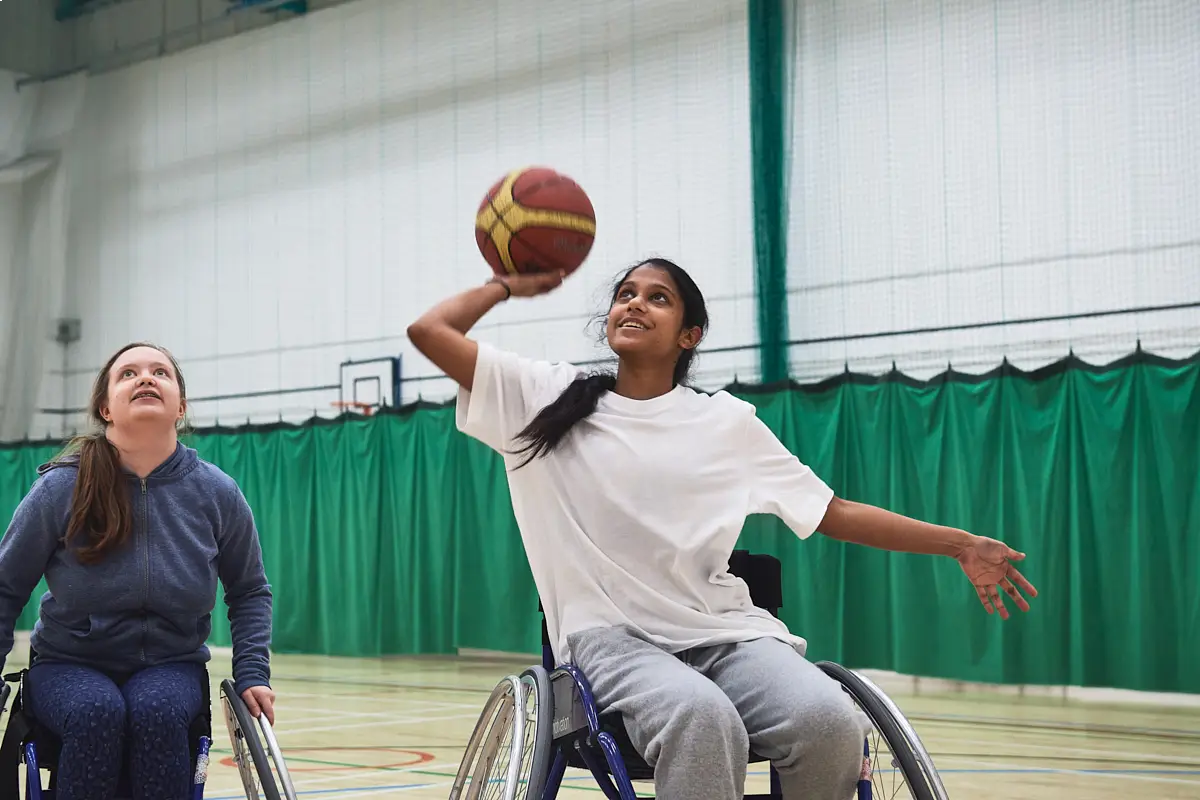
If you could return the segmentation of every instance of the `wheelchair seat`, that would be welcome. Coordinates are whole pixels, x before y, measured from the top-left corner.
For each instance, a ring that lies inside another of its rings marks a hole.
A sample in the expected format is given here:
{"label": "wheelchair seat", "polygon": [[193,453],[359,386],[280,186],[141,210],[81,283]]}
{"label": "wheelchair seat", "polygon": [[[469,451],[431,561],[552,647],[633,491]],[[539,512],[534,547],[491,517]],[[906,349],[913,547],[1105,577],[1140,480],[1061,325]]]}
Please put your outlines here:
{"label": "wheelchair seat", "polygon": [[[53,800],[62,744],[59,737],[40,724],[24,706],[24,678],[28,672],[28,667],[14,674],[4,676],[6,681],[13,680],[18,683],[0,749],[0,800],[14,800],[18,797],[17,774],[21,764],[25,764],[32,778],[34,772],[49,771],[49,787],[45,790],[34,791],[33,787],[27,787],[26,796],[32,800]],[[194,769],[199,760],[208,758],[205,742],[212,742],[212,720],[210,676],[205,666],[201,688],[201,712],[193,719],[188,732],[189,746]],[[116,792],[118,798],[131,797],[129,762],[127,757],[123,761]],[[36,652],[30,648],[29,664],[35,664]],[[200,764],[201,769],[206,772],[206,764]]]}
{"label": "wheelchair seat", "polygon": [[[746,550],[734,550],[729,561],[729,572],[747,584],[753,604],[777,617],[783,605],[782,594],[782,564],[777,558],[764,554],[753,554]],[[612,735],[622,758],[629,778],[634,781],[653,781],[654,770],[636,750],[618,712],[602,712],[599,716],[600,728]],[[547,627],[543,612],[542,629],[543,651],[543,666],[550,672],[555,668]],[[565,748],[568,767],[585,770],[590,768],[577,749]],[[748,754],[750,763],[766,762],[770,760],[752,750]],[[539,612],[545,611],[539,601]]]}

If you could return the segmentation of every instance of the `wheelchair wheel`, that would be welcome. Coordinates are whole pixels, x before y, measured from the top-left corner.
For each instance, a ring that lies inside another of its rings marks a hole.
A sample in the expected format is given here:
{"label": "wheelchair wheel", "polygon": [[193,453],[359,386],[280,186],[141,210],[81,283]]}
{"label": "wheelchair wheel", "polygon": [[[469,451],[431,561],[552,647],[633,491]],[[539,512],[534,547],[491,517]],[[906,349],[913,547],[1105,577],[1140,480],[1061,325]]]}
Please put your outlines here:
{"label": "wheelchair wheel", "polygon": [[526,800],[538,800],[548,773],[552,734],[552,702],[548,675],[542,667],[531,667],[520,676],[508,675],[494,688],[478,720],[469,740],[449,795],[449,800]]}
{"label": "wheelchair wheel", "polygon": [[[818,662],[817,666],[837,681],[869,718],[875,729],[868,737],[868,754],[873,800],[909,797],[913,800],[948,800],[948,796],[928,753],[916,732],[894,703],[870,680],[838,664],[830,662]],[[887,762],[894,770],[890,776],[879,768]]]}
{"label": "wheelchair wheel", "polygon": [[220,691],[226,724],[230,737],[234,760],[248,800],[296,800],[296,794],[272,727],[264,715],[255,720],[231,681],[227,679],[221,683]]}
{"label": "wheelchair wheel", "polygon": [[553,748],[553,696],[548,672],[538,664],[526,670],[520,677],[525,691],[525,703],[526,721],[521,777],[521,784],[515,797],[527,800],[540,800],[550,768],[550,758]]}

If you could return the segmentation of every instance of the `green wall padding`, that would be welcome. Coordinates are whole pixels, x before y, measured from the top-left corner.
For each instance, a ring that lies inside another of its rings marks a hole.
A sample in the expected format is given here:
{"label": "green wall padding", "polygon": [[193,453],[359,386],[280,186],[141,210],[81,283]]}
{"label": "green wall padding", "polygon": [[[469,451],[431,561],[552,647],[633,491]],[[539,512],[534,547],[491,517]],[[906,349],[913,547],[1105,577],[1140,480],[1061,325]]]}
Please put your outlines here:
{"label": "green wall padding", "polygon": [[[956,564],[946,559],[879,552],[815,537],[802,543],[772,517],[752,518],[742,544],[781,556],[785,577],[785,621],[810,641],[810,657],[929,676],[1010,683],[1094,685],[1148,690],[1200,692],[1200,450],[1200,357],[1174,363],[1139,353],[1105,369],[1070,360],[1028,375],[1005,367],[979,379],[949,373],[924,384],[898,375],[877,379],[847,375],[812,387],[730,388],[755,403],[768,425],[843,496],[1005,540],[1029,555],[1023,570],[1040,591],[1032,612],[1006,621],[987,616]],[[452,407],[424,408],[367,419],[199,433],[191,443],[240,482],[256,513],[276,598],[275,646],[281,651],[363,656],[451,652],[457,647],[536,653],[540,642],[537,600],[510,508],[500,458],[454,430]],[[53,446],[0,448],[0,513],[9,515]],[[214,644],[228,644],[228,627],[222,615],[215,623]],[[28,609],[20,627],[33,623]]]}
{"label": "green wall padding", "polygon": [[[37,476],[37,468],[55,456],[61,449],[61,444],[35,443],[17,447],[7,447],[0,449],[0,519],[6,531],[17,506]],[[16,623],[16,630],[31,630],[37,618],[39,598],[47,589],[44,578],[38,585]]]}

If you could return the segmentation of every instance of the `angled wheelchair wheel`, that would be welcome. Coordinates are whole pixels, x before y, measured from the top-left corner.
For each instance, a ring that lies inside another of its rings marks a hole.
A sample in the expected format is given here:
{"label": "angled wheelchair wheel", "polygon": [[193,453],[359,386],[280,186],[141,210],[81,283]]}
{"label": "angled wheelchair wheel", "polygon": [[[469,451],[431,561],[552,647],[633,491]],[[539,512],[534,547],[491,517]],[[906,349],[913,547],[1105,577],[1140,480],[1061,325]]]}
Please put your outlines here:
{"label": "angled wheelchair wheel", "polygon": [[550,768],[550,760],[553,749],[553,695],[548,672],[539,664],[524,671],[520,677],[525,691],[525,712],[526,722],[523,746],[524,750],[519,790],[514,797],[529,800],[540,800]]}
{"label": "angled wheelchair wheel", "polygon": [[896,798],[910,798],[914,800],[948,800],[948,796],[930,756],[916,732],[895,704],[870,680],[836,663],[818,661],[817,666],[837,681],[869,718],[875,729],[868,735],[863,777],[870,780],[872,800],[892,800]]}
{"label": "angled wheelchair wheel", "polygon": [[238,693],[232,681],[227,679],[221,683],[220,691],[225,721],[230,737],[234,760],[248,800],[297,800],[297,796],[272,727],[264,715],[255,719]]}
{"label": "angled wheelchair wheel", "polygon": [[531,667],[520,676],[508,675],[497,684],[484,707],[468,742],[449,795],[450,800],[538,800],[548,773],[552,734],[552,700],[548,675],[542,667]]}

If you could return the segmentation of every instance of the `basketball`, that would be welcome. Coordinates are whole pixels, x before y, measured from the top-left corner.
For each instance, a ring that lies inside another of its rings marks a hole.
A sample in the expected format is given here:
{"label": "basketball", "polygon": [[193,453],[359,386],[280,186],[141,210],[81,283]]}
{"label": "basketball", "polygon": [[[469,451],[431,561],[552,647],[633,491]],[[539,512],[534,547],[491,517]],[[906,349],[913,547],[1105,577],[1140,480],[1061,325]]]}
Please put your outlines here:
{"label": "basketball", "polygon": [[594,209],[586,192],[572,179],[550,168],[530,167],[512,171],[495,183],[480,204],[475,221],[476,240],[481,254],[497,275],[561,271],[568,275],[578,269],[590,252],[594,240],[596,225]]}

